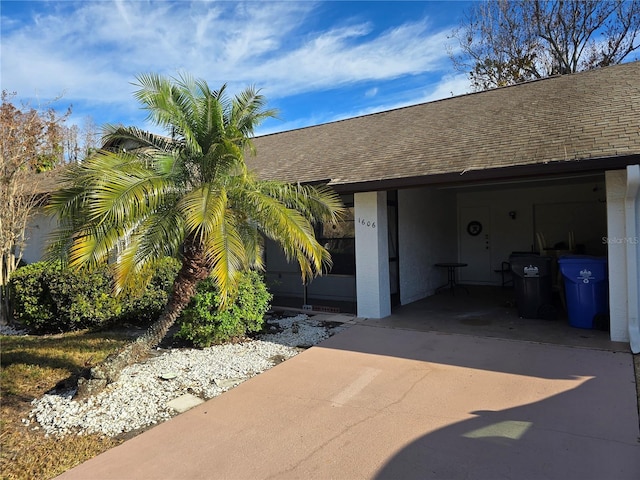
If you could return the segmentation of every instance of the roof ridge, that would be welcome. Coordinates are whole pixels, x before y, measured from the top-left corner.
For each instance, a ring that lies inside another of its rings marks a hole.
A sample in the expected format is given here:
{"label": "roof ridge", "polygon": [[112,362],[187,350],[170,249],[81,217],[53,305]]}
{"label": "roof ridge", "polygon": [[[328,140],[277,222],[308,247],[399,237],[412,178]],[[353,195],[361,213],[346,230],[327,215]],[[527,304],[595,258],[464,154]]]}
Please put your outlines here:
{"label": "roof ridge", "polygon": [[418,107],[473,96],[493,93],[515,88],[522,87],[541,82],[557,80],[566,80],[587,74],[592,74],[599,73],[603,70],[612,69],[633,64],[640,64],[640,60],[611,65],[567,74],[558,74],[514,84],[493,88],[486,90],[465,93],[449,97],[407,105],[403,106],[355,116],[302,127],[259,135],[253,138],[259,139],[288,133],[297,132],[314,128],[367,118],[379,115]]}

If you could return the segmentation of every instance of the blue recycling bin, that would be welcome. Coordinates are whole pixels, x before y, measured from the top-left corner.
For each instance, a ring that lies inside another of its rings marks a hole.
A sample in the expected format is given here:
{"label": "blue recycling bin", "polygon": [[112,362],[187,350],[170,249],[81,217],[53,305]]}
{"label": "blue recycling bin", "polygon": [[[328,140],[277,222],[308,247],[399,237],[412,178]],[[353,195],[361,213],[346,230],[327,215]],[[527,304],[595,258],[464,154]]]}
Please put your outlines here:
{"label": "blue recycling bin", "polygon": [[583,255],[561,256],[558,261],[564,282],[566,300],[569,322],[572,327],[590,329],[594,328],[594,318],[599,315],[609,315],[607,259],[603,257],[596,257]]}

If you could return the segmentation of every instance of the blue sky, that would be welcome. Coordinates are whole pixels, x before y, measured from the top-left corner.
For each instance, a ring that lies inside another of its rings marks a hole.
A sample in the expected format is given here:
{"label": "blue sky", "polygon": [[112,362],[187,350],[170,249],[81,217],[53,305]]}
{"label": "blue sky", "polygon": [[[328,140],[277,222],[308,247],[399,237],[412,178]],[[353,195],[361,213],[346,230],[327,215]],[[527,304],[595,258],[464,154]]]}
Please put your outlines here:
{"label": "blue sky", "polygon": [[280,110],[280,119],[265,122],[257,133],[263,134],[308,126],[461,94],[470,90],[466,77],[454,71],[446,46],[456,47],[447,37],[460,22],[469,2],[447,1],[339,1],[323,2],[301,1],[269,1],[251,2],[112,0],[74,1],[1,1],[0,86],[34,105],[44,105],[61,96],[53,105],[62,112],[71,104],[74,112],[70,122],[80,124],[89,115],[97,124],[118,123],[146,128],[145,115],[132,95],[136,74],[153,72],[174,76],[182,71],[207,80],[212,88],[227,82],[232,93],[252,84],[261,89],[272,107]]}

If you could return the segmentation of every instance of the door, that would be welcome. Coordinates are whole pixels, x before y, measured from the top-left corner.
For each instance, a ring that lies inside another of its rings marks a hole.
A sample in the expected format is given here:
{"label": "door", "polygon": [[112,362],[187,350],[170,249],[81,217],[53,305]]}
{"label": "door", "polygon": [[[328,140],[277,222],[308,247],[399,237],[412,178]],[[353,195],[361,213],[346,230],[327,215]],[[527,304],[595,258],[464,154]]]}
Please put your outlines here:
{"label": "door", "polygon": [[399,277],[398,239],[398,213],[397,190],[387,191],[388,237],[389,263],[390,287],[390,292],[391,306],[393,307],[400,304]]}
{"label": "door", "polygon": [[459,278],[462,283],[480,284],[485,283],[491,283],[492,272],[491,263],[490,207],[486,206],[476,206],[472,207],[460,207],[459,240],[459,261],[469,266],[459,269]]}

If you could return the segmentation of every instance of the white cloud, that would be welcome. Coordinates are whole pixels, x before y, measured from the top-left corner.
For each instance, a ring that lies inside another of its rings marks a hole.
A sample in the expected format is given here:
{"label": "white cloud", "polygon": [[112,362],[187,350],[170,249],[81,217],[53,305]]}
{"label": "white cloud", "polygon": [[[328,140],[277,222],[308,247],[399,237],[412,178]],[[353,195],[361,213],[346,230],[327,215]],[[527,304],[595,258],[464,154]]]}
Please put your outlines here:
{"label": "white cloud", "polygon": [[354,44],[351,40],[366,35],[368,31],[365,25],[355,25],[351,27],[328,31],[279,57],[274,58],[255,69],[256,75],[286,92],[298,92],[310,89],[331,88],[366,80],[386,80],[406,75],[419,73],[440,68],[447,57],[445,48],[446,32],[428,32],[427,22],[418,22],[400,26],[377,37]]}
{"label": "white cloud", "polygon": [[127,11],[127,7],[123,0],[115,0],[115,4],[119,14],[122,19],[129,29],[131,29],[132,28],[132,24],[129,18],[129,16]]}
{"label": "white cloud", "polygon": [[377,94],[379,89],[376,87],[370,89],[365,92],[365,97],[375,97]]}
{"label": "white cloud", "polygon": [[448,75],[441,78],[436,84],[428,85],[415,89],[403,91],[400,99],[394,101],[376,104],[366,108],[355,111],[347,112],[343,112],[338,116],[336,116],[329,121],[334,121],[381,112],[434,101],[448,98],[469,93],[469,81],[465,75]]}
{"label": "white cloud", "polygon": [[[28,92],[45,88],[50,95],[84,86],[78,95],[83,97],[92,90],[92,97],[111,101],[116,90],[121,90],[137,73],[153,71],[171,74],[183,69],[218,81],[230,79],[245,83],[252,76],[250,64],[253,59],[267,53],[276,54],[287,34],[314,4],[304,2],[292,4],[266,3],[257,8],[249,8],[239,3],[226,3],[222,6],[206,2],[130,2],[120,1],[84,2],[72,10],[38,15],[29,26],[3,35],[3,83]],[[100,82],[100,78],[115,82],[111,87]],[[97,77],[99,85],[90,85]]]}
{"label": "white cloud", "polygon": [[[53,98],[62,94],[72,102],[79,101],[108,108],[118,108],[126,117],[139,108],[131,98],[135,76],[147,72],[170,74],[186,71],[206,79],[214,88],[227,81],[232,91],[252,83],[264,89],[270,99],[321,89],[329,89],[365,81],[382,81],[441,69],[448,60],[445,47],[446,31],[432,31],[427,19],[420,19],[377,34],[372,23],[345,20],[338,27],[312,28],[305,23],[313,14],[317,6],[314,2],[167,2],[113,0],[71,3],[65,2],[40,14],[20,29],[16,29],[16,20],[3,18],[3,25],[12,25],[2,35],[2,87],[17,91],[22,96]],[[374,96],[379,92],[373,87],[365,95]]]}
{"label": "white cloud", "polygon": [[448,98],[469,93],[470,89],[468,78],[464,75],[449,75],[442,78],[439,82],[416,89],[403,91],[399,99],[374,104],[368,107],[354,110],[346,110],[336,114],[322,115],[315,113],[307,117],[299,118],[266,128],[261,128],[258,135],[262,135],[343,120],[377,113]]}
{"label": "white cloud", "polygon": [[471,91],[469,79],[465,74],[459,74],[455,75],[445,75],[433,89],[430,89],[424,92],[424,94],[416,103],[428,102],[468,93]]}

